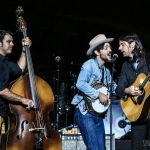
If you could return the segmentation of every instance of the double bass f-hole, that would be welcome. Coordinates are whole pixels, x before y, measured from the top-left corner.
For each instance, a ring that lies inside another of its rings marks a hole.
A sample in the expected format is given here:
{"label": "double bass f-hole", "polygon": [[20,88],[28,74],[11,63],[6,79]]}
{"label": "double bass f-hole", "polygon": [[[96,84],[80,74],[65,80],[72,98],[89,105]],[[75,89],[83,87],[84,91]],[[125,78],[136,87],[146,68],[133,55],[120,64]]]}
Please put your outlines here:
{"label": "double bass f-hole", "polygon": [[20,135],[17,136],[18,139],[24,138],[25,127],[27,123],[28,125],[28,121],[26,120],[24,120],[21,124],[21,130]]}

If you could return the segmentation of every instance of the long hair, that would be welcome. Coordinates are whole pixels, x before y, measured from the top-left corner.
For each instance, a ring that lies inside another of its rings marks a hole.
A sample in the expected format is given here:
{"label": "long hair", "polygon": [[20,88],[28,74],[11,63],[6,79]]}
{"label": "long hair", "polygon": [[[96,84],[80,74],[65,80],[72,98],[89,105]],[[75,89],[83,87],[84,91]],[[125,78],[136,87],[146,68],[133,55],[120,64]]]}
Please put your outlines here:
{"label": "long hair", "polygon": [[15,36],[14,35],[11,31],[7,30],[0,30],[0,41],[3,45],[3,40],[6,34],[10,34],[11,36]]}
{"label": "long hair", "polygon": [[133,61],[137,60],[137,58],[140,58],[145,57],[145,51],[143,46],[137,34],[135,33],[130,33],[132,34],[127,34],[120,37],[119,40],[124,41],[125,41],[130,44],[133,42],[135,42],[135,47],[133,51],[131,52],[134,54],[133,59]]}

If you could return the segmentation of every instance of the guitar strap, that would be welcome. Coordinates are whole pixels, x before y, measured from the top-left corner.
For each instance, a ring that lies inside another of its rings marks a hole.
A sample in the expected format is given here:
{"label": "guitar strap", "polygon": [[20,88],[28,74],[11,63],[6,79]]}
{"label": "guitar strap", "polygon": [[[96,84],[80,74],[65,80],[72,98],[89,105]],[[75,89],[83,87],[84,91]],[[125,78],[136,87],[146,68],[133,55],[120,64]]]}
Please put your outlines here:
{"label": "guitar strap", "polygon": [[104,83],[104,68],[102,68],[102,75],[101,82]]}

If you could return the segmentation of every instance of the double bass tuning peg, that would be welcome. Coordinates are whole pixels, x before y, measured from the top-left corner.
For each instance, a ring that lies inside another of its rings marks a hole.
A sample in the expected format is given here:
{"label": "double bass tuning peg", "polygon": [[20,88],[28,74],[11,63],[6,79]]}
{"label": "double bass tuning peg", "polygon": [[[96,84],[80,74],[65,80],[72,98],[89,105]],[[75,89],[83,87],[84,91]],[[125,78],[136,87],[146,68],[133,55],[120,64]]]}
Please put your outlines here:
{"label": "double bass tuning peg", "polygon": [[19,16],[24,14],[24,11],[22,7],[20,6],[18,6],[16,10],[16,15],[20,15]]}

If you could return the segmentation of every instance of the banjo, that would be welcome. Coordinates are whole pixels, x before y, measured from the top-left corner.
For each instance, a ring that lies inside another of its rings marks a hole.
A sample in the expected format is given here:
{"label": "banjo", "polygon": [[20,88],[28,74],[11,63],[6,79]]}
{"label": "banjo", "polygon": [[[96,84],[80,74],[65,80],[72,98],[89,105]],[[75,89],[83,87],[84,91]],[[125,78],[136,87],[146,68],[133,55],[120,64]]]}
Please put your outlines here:
{"label": "banjo", "polygon": [[[105,112],[106,112],[110,105],[110,102],[106,105],[101,104],[101,103],[98,98],[96,99],[92,99],[88,97],[85,95],[83,95],[85,101],[85,105],[88,111],[92,114],[98,116],[104,113]],[[105,84],[101,83],[96,83],[98,82],[94,83],[91,85],[91,86],[100,92],[108,96],[108,97],[110,96],[110,92],[108,88]]]}

